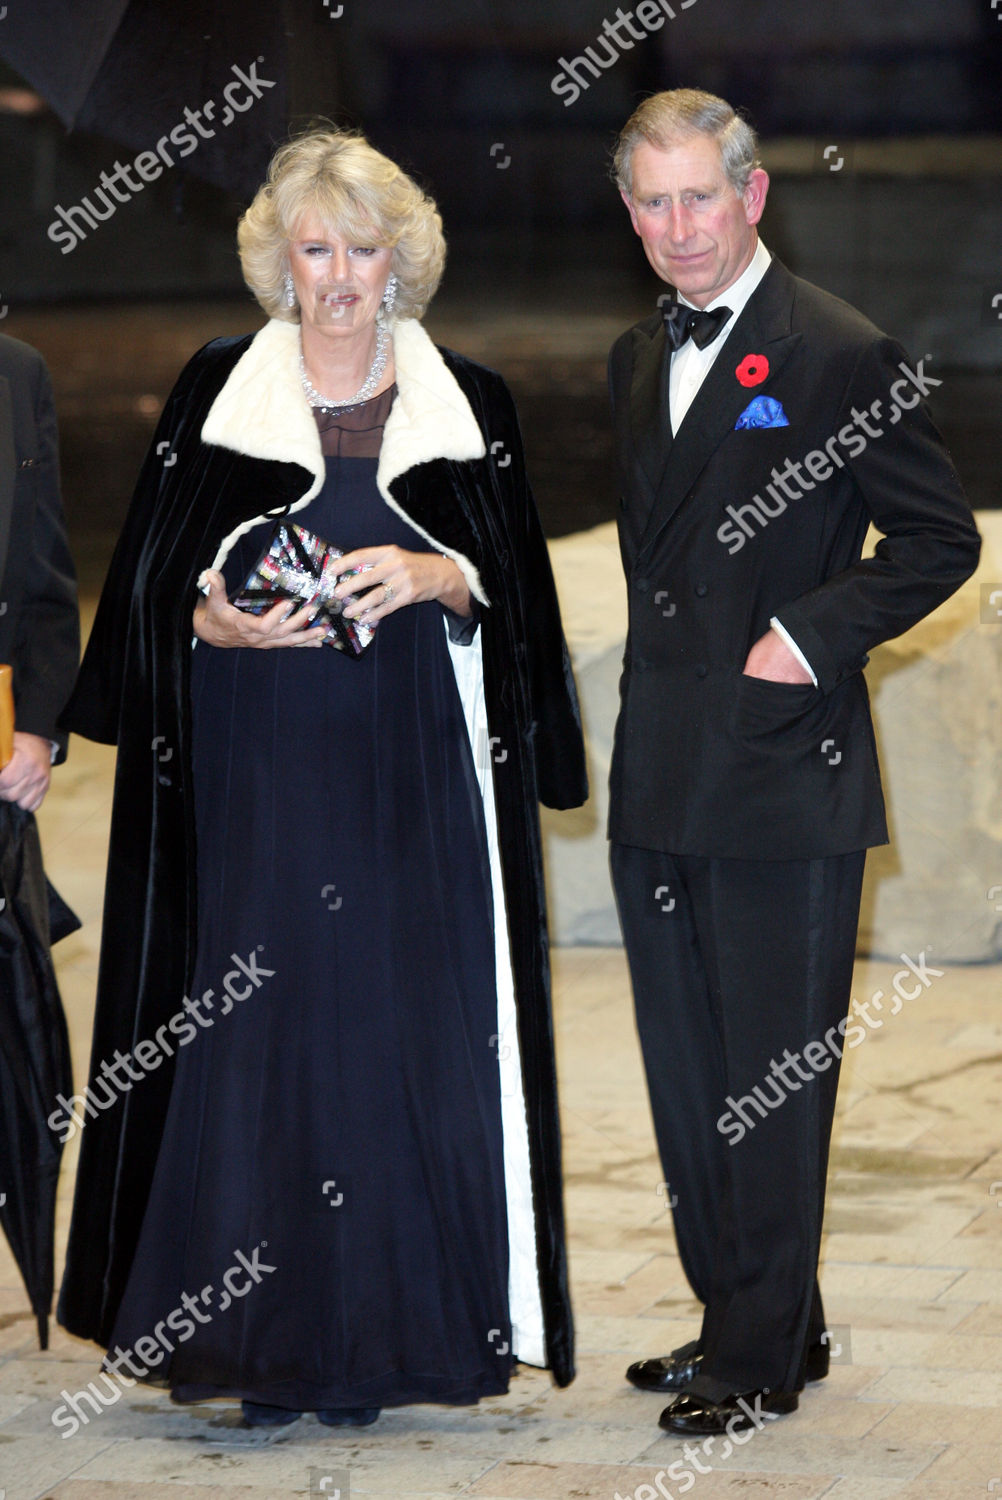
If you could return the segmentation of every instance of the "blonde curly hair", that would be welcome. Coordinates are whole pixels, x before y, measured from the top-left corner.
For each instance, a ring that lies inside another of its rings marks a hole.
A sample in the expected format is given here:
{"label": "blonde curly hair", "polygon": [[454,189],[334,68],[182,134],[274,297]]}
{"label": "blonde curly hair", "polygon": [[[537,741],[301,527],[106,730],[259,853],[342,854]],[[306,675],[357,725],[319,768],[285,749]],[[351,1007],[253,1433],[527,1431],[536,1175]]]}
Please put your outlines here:
{"label": "blonde curly hair", "polygon": [[447,253],[437,206],[400,167],[375,149],[360,133],[314,128],[282,145],[271,159],[266,180],[238,224],[237,245],[245,281],[267,316],[298,323],[300,308],[286,306],[285,277],[289,270],[288,245],[297,225],[307,213],[316,212],[328,230],[356,244],[392,248],[391,269],[399,281],[393,320],[422,317],[440,282]]}

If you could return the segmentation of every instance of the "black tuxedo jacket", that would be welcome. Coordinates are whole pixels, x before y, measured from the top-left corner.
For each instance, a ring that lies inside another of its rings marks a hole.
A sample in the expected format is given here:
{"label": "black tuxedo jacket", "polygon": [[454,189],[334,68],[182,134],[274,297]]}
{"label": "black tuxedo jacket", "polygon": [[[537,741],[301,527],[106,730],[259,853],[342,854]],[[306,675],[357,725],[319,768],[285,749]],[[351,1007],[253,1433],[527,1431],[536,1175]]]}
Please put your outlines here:
{"label": "black tuxedo jacket", "polygon": [[58,760],[65,756],[66,735],[55,726],[73,685],[79,660],[79,629],[74,568],[70,557],[60,496],[56,424],[50,379],[42,358],[30,346],[0,335],[0,661],[12,664],[17,729],[58,742]]}
{"label": "black tuxedo jacket", "polygon": [[[629,627],[611,772],[609,837],[620,843],[681,854],[764,859],[809,858],[858,850],[888,840],[863,668],[874,645],[902,633],[952,593],[975,570],[980,540],[952,462],[917,393],[929,372],[848,305],[792,275],[775,259],[729,334],[674,439],[669,428],[664,330],[657,314],[632,328],[613,346],[609,370],[620,484],[619,532],[629,597]],[[813,666],[819,686],[774,683],[744,676],[742,664],[776,616]],[[738,429],[738,416],[759,395],[780,403],[789,425]],[[883,534],[875,558],[859,560],[869,521]]]}

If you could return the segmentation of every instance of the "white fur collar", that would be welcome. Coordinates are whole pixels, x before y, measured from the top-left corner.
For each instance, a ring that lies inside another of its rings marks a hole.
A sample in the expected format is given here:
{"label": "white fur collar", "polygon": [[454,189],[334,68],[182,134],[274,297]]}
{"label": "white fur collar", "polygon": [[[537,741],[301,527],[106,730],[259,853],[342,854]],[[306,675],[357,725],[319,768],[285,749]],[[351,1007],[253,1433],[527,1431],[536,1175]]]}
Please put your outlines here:
{"label": "white fur collar", "polygon": [[[324,485],[325,468],[317,426],[302,392],[299,370],[299,325],[273,319],[260,330],[233,369],[205,419],[201,440],[254,458],[299,464],[312,475],[311,483],[290,510],[302,510]],[[418,320],[402,320],[392,327],[397,394],[385,427],[376,483],[387,504],[439,551],[457,561],[474,596],[488,604],[477,570],[471,560],[440,543],[405,513],[389,492],[391,483],[416,465],[439,458],[467,461],[485,456],[485,442],[467,399]],[[239,536],[269,518],[267,513],[240,524],[222,543],[212,566],[219,569]]]}

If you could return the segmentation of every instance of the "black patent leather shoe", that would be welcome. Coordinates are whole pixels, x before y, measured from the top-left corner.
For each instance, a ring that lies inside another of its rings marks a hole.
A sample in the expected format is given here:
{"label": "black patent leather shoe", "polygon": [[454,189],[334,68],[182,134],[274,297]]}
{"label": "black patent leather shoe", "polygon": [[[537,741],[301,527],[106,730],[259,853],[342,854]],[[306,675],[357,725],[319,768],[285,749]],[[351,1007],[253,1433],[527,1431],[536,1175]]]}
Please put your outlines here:
{"label": "black patent leather shoe", "polygon": [[680,1395],[660,1414],[659,1425],[664,1431],[683,1436],[726,1436],[752,1428],[761,1429],[767,1421],[796,1410],[800,1400],[796,1393],[771,1393],[767,1391],[757,1391],[728,1397],[717,1403],[689,1394]]}
{"label": "black patent leather shoe", "polygon": [[699,1373],[703,1354],[697,1353],[681,1356],[673,1354],[645,1359],[630,1365],[626,1372],[626,1379],[638,1389],[660,1393],[683,1391]]}
{"label": "black patent leather shoe", "polygon": [[[626,1371],[626,1379],[638,1389],[660,1393],[684,1391],[700,1371],[703,1357],[701,1351],[679,1355],[675,1354],[649,1358],[632,1364]],[[826,1378],[829,1372],[830,1356],[829,1349],[820,1342],[809,1349],[806,1362],[805,1379],[807,1383],[814,1383]]]}

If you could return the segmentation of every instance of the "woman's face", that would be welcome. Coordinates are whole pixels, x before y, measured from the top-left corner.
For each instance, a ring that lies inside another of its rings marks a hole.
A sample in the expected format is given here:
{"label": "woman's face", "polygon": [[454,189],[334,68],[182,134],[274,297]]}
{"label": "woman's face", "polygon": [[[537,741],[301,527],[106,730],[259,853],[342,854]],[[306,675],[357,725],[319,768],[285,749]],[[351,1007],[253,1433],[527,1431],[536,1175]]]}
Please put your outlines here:
{"label": "woman's face", "polygon": [[335,337],[351,337],[371,327],[375,320],[390,272],[392,252],[390,248],[354,243],[332,234],[313,212],[304,215],[296,225],[289,242],[289,263],[303,324]]}

